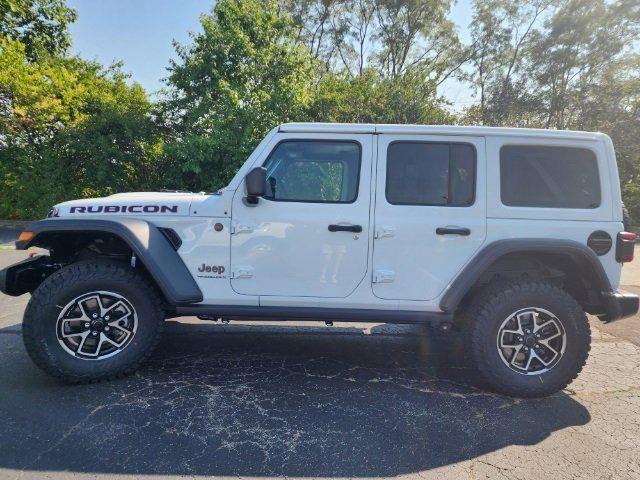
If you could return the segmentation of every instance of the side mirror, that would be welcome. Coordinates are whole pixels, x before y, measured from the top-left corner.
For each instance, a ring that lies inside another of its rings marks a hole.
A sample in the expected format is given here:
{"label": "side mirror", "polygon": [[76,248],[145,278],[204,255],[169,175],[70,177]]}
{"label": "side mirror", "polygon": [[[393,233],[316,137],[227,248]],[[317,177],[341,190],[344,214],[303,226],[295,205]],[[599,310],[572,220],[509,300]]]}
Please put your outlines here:
{"label": "side mirror", "polygon": [[266,179],[267,172],[265,167],[255,167],[245,177],[245,185],[247,194],[246,201],[248,204],[257,205],[259,197],[264,196],[267,190]]}

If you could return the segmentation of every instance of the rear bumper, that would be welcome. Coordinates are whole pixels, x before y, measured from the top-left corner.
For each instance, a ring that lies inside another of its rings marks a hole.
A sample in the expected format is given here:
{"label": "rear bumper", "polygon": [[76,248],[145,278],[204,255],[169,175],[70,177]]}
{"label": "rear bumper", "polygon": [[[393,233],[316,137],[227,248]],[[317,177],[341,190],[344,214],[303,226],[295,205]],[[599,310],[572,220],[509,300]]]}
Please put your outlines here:
{"label": "rear bumper", "polygon": [[625,292],[616,291],[618,292],[608,292],[604,294],[605,306],[605,314],[599,316],[600,320],[606,323],[635,315],[638,312],[640,304],[640,298],[636,295]]}

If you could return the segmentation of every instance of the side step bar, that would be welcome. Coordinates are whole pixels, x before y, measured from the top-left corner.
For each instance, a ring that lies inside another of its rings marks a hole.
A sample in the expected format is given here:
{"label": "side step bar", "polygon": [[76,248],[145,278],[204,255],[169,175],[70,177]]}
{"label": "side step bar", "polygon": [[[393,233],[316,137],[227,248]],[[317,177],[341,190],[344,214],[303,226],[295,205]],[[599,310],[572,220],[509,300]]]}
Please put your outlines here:
{"label": "side step bar", "polygon": [[453,321],[453,315],[449,313],[439,312],[362,309],[326,308],[318,307],[292,307],[213,305],[189,305],[175,307],[175,316],[198,316],[216,318],[252,320],[314,321],[375,322],[394,324],[421,324],[437,326],[444,325],[450,325]]}

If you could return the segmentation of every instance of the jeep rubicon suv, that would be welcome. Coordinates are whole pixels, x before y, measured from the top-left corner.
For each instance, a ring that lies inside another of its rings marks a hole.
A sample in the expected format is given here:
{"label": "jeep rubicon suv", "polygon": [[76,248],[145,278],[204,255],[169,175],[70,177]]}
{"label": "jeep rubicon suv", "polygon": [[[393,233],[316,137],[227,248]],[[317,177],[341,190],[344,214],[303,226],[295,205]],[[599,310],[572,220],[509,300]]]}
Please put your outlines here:
{"label": "jeep rubicon suv", "polygon": [[213,319],[246,318],[417,323],[462,331],[464,353],[484,384],[498,393],[526,397],[547,395],[565,387],[581,371],[589,352],[590,330],[585,311],[607,323],[638,312],[638,297],[618,292],[622,263],[632,261],[635,235],[624,232],[619,181],[612,141],[602,133],[470,127],[352,124],[297,124],[284,124],[270,131],[227,186],[214,194],[172,192],[130,193],[71,201],[54,206],[46,219],[31,224],[15,244],[19,250],[37,246],[49,251],[9,267],[0,273],[0,289],[8,295],[32,294],[24,315],[23,336],[29,356],[46,372],[70,382],[96,381],[131,373],[147,358],[158,341],[164,318],[189,315]]}

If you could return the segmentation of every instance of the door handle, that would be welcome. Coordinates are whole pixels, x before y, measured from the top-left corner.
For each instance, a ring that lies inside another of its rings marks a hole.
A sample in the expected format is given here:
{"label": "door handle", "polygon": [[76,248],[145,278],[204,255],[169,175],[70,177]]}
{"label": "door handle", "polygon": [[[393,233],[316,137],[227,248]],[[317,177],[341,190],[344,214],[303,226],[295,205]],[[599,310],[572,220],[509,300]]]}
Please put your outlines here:
{"label": "door handle", "polygon": [[471,232],[469,228],[459,227],[439,227],[435,230],[437,235],[453,235],[468,236]]}
{"label": "door handle", "polygon": [[332,224],[328,226],[328,230],[331,232],[337,232],[342,231],[346,232],[361,233],[362,231],[362,226],[360,225],[348,225]]}

